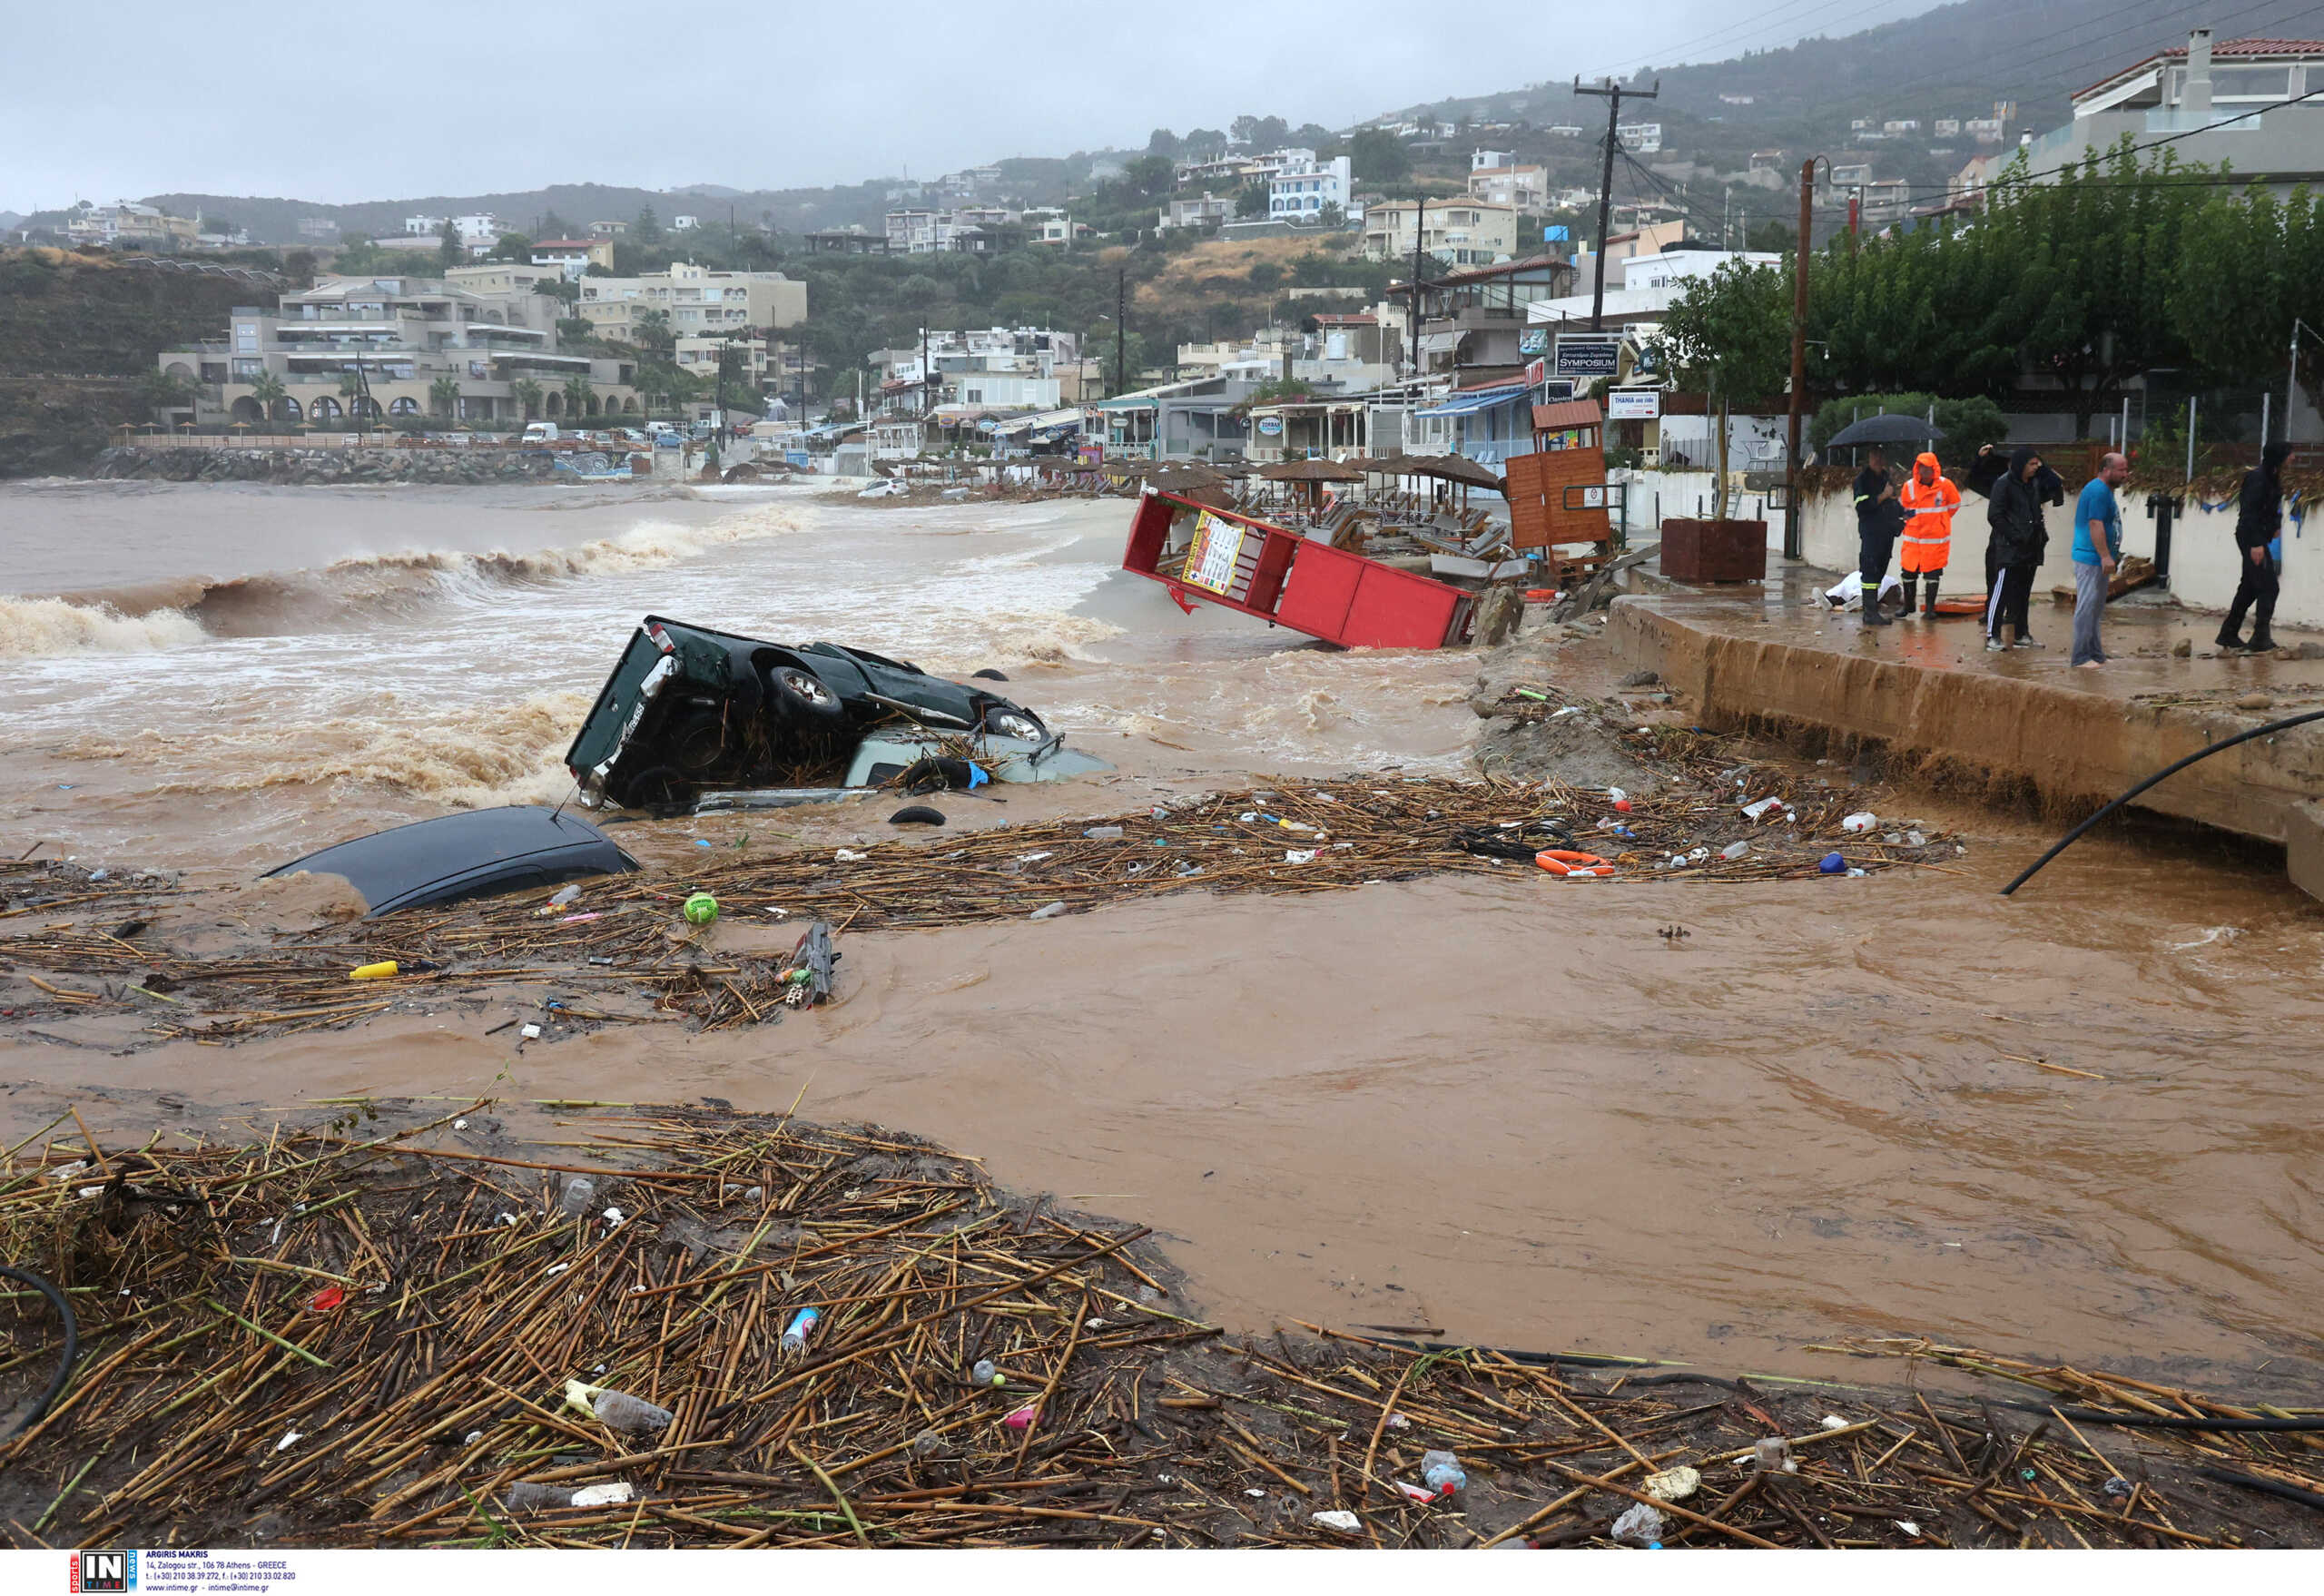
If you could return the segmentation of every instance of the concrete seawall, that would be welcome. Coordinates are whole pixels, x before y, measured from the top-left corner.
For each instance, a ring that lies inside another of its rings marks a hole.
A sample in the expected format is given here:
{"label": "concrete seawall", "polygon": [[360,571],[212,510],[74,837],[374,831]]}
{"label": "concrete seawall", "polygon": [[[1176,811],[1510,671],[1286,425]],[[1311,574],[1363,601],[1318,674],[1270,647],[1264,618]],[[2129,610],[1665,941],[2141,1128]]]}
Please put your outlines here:
{"label": "concrete seawall", "polygon": [[[1968,786],[2076,814],[2208,744],[2311,704],[2282,699],[2324,696],[2324,667],[2287,662],[2129,661],[2139,672],[2070,673],[2053,683],[2022,657],[1960,654],[1962,645],[1978,645],[1974,621],[1897,626],[1867,641],[1856,622],[1764,602],[1755,586],[1748,597],[1686,591],[1623,596],[1611,606],[1608,641],[1623,664],[1653,670],[1699,704],[1705,724],[1720,729],[1817,734],[1846,746],[1874,745],[1897,764],[1947,786]],[[2317,811],[2307,801],[2324,795],[2324,736],[2305,726],[2221,753],[2153,789],[2140,807],[2275,843],[2314,841]],[[2205,704],[2146,703],[2132,691],[2175,675],[2186,679],[2188,695],[2266,687],[2279,702],[2266,713]],[[2224,688],[2207,688],[2204,669],[2211,667],[2245,674]],[[2056,676],[2054,655],[2040,663]]]}

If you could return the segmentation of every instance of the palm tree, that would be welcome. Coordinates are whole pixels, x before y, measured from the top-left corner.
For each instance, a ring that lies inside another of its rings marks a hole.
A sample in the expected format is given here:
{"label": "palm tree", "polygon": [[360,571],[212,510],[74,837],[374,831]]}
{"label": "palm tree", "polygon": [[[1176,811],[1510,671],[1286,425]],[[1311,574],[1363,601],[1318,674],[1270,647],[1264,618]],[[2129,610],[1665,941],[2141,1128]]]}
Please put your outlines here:
{"label": "palm tree", "polygon": [[594,393],[593,386],[587,377],[577,375],[567,379],[562,389],[567,416],[578,418],[585,414],[587,402]]}
{"label": "palm tree", "polygon": [[276,419],[278,408],[287,397],[286,388],[278,375],[270,370],[261,370],[251,382],[251,396],[259,405],[265,419]]}
{"label": "palm tree", "polygon": [[448,376],[436,379],[429,385],[428,397],[431,412],[448,418],[457,414],[460,396],[460,387],[457,379]]}
{"label": "palm tree", "polygon": [[545,393],[540,383],[527,377],[511,383],[511,395],[520,405],[523,417],[529,420],[537,418]]}

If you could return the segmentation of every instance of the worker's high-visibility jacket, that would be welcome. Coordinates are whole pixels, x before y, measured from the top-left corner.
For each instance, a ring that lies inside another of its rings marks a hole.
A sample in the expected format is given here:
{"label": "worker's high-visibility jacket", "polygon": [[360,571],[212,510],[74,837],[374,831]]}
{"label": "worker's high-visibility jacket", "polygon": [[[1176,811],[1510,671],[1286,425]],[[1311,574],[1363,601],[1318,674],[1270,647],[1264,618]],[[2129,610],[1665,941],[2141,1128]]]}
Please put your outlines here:
{"label": "worker's high-visibility jacket", "polygon": [[[1923,453],[1898,496],[1908,517],[1902,539],[1901,569],[1908,574],[1945,570],[1948,563],[1954,515],[1961,502],[1960,489],[1939,471],[1935,455]],[[1925,485],[1921,480],[1921,467],[1925,464],[1934,481]]]}

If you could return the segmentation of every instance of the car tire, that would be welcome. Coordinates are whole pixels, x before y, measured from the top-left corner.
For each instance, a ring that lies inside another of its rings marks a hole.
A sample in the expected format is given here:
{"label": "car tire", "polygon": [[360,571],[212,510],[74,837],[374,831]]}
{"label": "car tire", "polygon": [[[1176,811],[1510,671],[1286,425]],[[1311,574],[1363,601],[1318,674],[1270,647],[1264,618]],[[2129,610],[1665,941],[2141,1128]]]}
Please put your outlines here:
{"label": "car tire", "polygon": [[1009,678],[1000,671],[991,668],[984,668],[973,673],[972,679],[982,679],[1001,682],[1007,682]]}
{"label": "car tire", "polygon": [[675,769],[690,782],[713,780],[727,754],[725,724],[720,715],[710,713],[697,713],[684,720],[659,741]]}
{"label": "car tire", "polygon": [[779,665],[768,671],[767,680],[775,697],[786,714],[803,717],[836,720],[843,714],[844,705],[828,685],[803,667]]}
{"label": "car tire", "polygon": [[675,767],[655,766],[624,778],[616,796],[624,807],[643,810],[664,810],[684,805],[693,795],[694,784]]}

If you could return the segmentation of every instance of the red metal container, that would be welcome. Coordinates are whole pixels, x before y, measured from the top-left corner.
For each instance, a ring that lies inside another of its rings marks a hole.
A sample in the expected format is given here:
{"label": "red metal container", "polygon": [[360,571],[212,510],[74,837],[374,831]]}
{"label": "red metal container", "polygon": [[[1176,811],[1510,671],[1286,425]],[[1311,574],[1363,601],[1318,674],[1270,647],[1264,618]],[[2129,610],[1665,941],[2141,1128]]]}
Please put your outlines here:
{"label": "red metal container", "polygon": [[[1220,605],[1345,647],[1435,649],[1468,640],[1473,597],[1462,589],[1343,550],[1274,524],[1149,488],[1142,497],[1132,522],[1122,568],[1161,582],[1187,614],[1196,600]],[[1183,557],[1168,553],[1172,523],[1180,517],[1195,517],[1194,536]]]}

